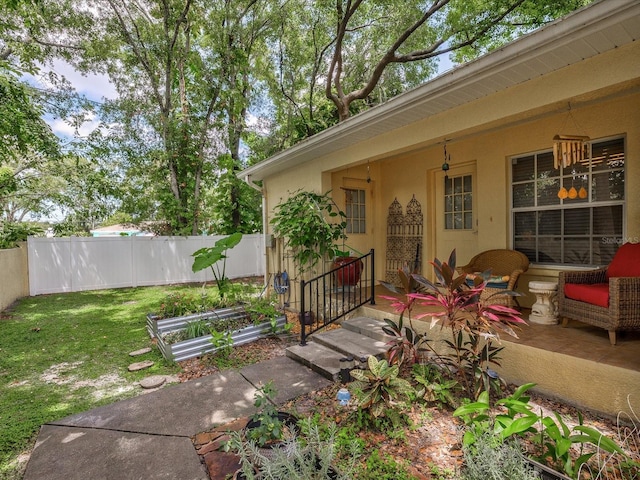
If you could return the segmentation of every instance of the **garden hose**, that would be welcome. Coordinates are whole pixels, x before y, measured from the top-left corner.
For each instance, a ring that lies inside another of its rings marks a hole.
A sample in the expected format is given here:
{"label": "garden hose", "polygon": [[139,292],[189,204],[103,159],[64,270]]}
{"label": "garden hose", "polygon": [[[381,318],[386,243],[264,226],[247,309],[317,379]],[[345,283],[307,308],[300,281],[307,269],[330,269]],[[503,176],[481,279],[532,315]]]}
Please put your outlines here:
{"label": "garden hose", "polygon": [[284,302],[284,306],[289,306],[290,289],[289,277],[285,269],[285,271],[275,274],[273,283],[274,289],[279,295],[287,295],[287,298]]}

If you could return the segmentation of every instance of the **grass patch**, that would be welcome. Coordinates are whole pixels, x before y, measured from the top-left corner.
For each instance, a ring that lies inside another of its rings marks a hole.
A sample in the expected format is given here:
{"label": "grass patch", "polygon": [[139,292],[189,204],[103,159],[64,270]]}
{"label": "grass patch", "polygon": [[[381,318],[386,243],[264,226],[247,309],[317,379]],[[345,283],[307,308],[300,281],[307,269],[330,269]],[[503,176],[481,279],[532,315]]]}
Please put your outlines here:
{"label": "grass patch", "polygon": [[[147,313],[157,310],[163,299],[170,293],[197,289],[181,286],[166,286],[107,290],[48,295],[24,298],[0,318],[0,429],[0,478],[20,478],[18,456],[31,447],[41,425],[80,412],[139,394],[141,389],[133,383],[149,375],[176,374],[180,367],[164,360],[159,350],[154,347],[151,352],[135,359],[129,356],[129,352],[153,345],[145,327]],[[132,362],[150,359],[156,363],[149,369],[138,372],[128,372],[127,368]]]}

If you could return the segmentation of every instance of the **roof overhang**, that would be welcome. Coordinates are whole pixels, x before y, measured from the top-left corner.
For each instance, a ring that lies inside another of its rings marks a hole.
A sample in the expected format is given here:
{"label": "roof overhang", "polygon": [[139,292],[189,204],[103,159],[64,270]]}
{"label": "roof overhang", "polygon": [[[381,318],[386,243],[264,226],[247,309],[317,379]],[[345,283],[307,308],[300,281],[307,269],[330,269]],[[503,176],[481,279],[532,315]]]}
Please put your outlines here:
{"label": "roof overhang", "polygon": [[464,64],[386,102],[350,118],[299,143],[239,173],[238,177],[250,182],[262,180],[291,166],[306,162],[367,140],[378,135],[413,123],[542,76],[635,41],[640,37],[640,3],[636,0],[600,0],[551,23],[469,63]]}

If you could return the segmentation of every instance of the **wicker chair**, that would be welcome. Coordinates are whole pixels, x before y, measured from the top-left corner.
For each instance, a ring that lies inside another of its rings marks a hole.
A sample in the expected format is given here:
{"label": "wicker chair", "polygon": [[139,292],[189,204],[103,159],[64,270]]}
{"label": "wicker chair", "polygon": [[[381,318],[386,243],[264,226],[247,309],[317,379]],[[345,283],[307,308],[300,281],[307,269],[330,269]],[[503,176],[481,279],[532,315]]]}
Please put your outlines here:
{"label": "wicker chair", "polygon": [[567,325],[568,319],[572,319],[608,330],[611,345],[616,345],[616,332],[621,331],[640,330],[640,243],[627,243],[620,247],[608,267],[590,271],[572,271],[560,272],[558,288],[558,315],[563,318],[563,326]]}
{"label": "wicker chair", "polygon": [[[472,274],[491,270],[492,276],[509,277],[505,282],[495,283],[489,282],[480,298],[485,299],[492,294],[507,290],[515,290],[520,275],[528,270],[529,262],[527,256],[520,252],[515,250],[503,249],[495,249],[482,252],[473,257],[468,264],[457,268],[459,273]],[[516,297],[506,295],[498,296],[492,298],[493,303],[502,304],[512,307],[518,306]]]}

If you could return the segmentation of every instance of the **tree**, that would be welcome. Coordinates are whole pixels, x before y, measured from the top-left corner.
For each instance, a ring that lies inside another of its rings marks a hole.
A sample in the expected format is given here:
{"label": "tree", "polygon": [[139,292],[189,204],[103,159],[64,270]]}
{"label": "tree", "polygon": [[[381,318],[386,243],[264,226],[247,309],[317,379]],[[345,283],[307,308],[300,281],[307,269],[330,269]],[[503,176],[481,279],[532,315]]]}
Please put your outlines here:
{"label": "tree", "polygon": [[459,59],[468,59],[498,46],[524,32],[528,31],[586,4],[591,0],[561,0],[554,2],[543,0],[433,0],[429,2],[412,2],[395,9],[393,0],[381,0],[374,2],[364,2],[360,0],[336,0],[335,5],[335,36],[333,40],[331,57],[325,83],[325,94],[336,106],[340,122],[350,116],[353,102],[368,98],[389,68],[394,65],[407,65],[432,59],[440,55],[456,51]]}
{"label": "tree", "polygon": [[[195,0],[144,0],[136,2],[121,0],[93,0],[77,13],[85,18],[85,22],[74,22],[65,39],[79,49],[69,59],[84,71],[102,71],[109,75],[119,94],[119,99],[105,102],[101,109],[105,128],[89,138],[92,148],[88,156],[116,162],[124,185],[123,208],[133,214],[143,212],[147,217],[164,223],[166,234],[198,234],[203,222],[203,193],[213,188],[213,181],[219,172],[218,159],[230,155],[235,163],[234,170],[240,170],[243,165],[240,151],[256,76],[269,65],[263,58],[268,50],[266,37],[273,19],[280,15],[279,3],[274,0],[213,1]],[[241,216],[235,211],[234,219],[240,222]],[[240,195],[240,190],[233,188],[232,195]],[[237,198],[230,205],[240,205]]]}

